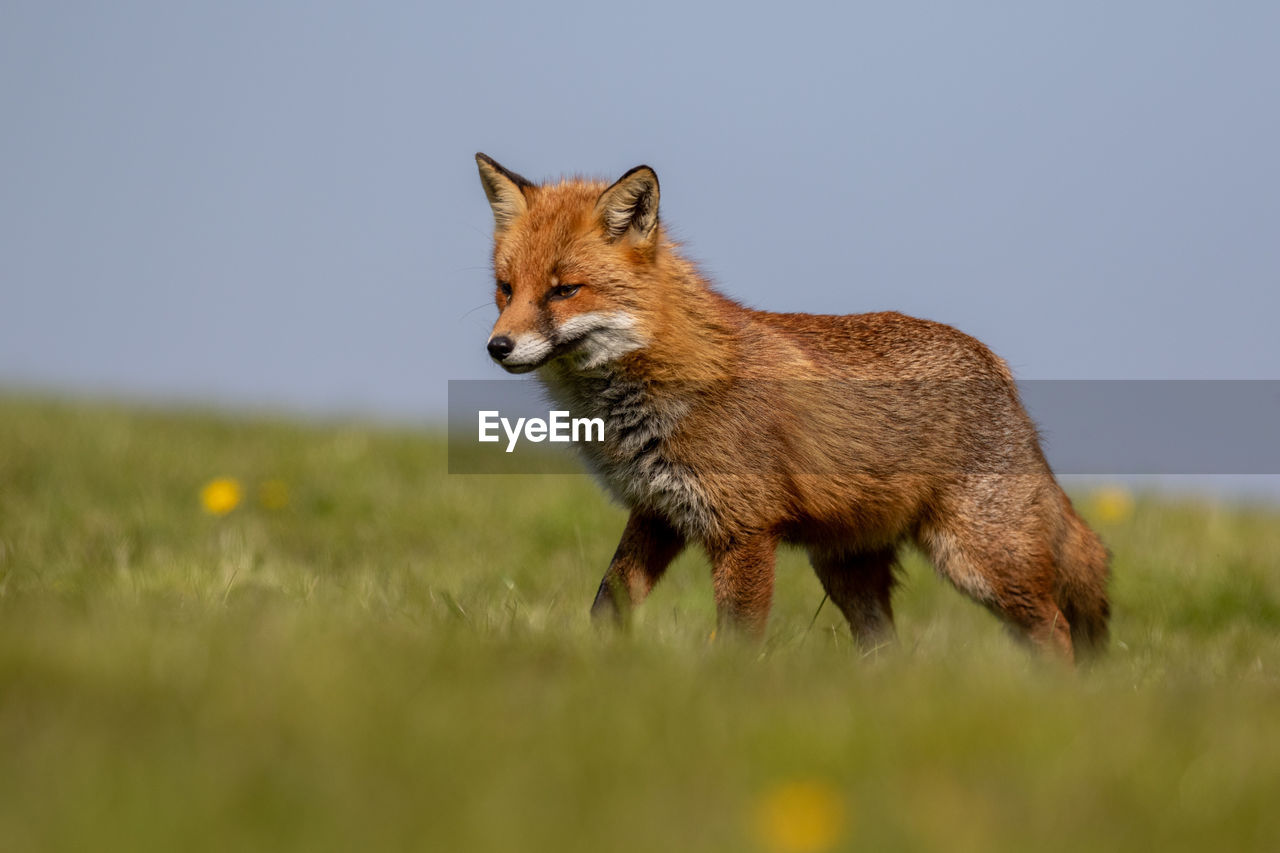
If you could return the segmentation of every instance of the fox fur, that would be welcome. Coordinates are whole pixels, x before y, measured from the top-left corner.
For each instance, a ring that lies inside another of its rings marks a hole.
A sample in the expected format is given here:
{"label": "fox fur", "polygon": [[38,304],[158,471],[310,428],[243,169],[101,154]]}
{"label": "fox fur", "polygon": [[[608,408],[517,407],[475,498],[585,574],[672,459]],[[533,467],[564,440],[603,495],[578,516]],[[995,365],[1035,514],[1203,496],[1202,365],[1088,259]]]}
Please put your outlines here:
{"label": "fox fur", "polygon": [[838,316],[774,313],[746,308],[714,289],[669,238],[658,216],[659,184],[653,169],[637,166],[612,184],[580,179],[537,185],[478,153],[478,170],[496,222],[493,259],[499,315],[488,343],[491,356],[510,373],[536,370],[554,398],[577,415],[605,419],[605,441],[578,446],[598,478],[631,513],[591,609],[596,617],[626,618],[687,544],[699,544],[710,557],[719,623],[759,636],[765,628],[772,597],[775,549],[784,541],[806,549],[818,578],[864,648],[893,638],[892,596],[899,548],[914,542],[954,586],[998,615],[1017,637],[1069,659],[1103,649],[1108,638],[1108,553],[1053,477],[1007,365],[980,342],[949,326],[892,312]]}

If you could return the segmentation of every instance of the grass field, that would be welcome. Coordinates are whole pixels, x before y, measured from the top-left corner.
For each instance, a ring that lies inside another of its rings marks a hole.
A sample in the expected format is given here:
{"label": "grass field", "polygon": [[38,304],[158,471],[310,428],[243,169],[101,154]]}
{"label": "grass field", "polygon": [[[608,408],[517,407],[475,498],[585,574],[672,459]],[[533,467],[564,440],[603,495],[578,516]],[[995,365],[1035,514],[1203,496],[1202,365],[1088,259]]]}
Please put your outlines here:
{"label": "grass field", "polygon": [[1280,514],[1275,510],[1118,495],[1077,497],[1115,554],[1113,651],[1094,669],[1074,674],[1028,658],[993,622],[912,556],[898,608],[899,644],[873,658],[860,658],[829,604],[800,554],[782,553],[772,623],[762,647],[709,638],[714,622],[708,571],[700,554],[683,556],[625,634],[595,631],[585,613],[625,517],[586,476],[448,476],[443,442],[429,433],[341,424],[317,425],[0,397],[0,850],[408,850],[689,851],[950,850],[996,851],[1275,850],[1280,843]]}

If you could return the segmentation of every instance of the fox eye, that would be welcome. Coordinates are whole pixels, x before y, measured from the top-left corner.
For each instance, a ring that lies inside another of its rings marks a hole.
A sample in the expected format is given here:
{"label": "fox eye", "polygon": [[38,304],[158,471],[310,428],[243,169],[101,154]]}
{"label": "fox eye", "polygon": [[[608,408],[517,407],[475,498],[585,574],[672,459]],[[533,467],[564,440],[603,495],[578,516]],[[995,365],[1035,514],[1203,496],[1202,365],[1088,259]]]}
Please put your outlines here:
{"label": "fox eye", "polygon": [[550,300],[560,300],[570,298],[579,291],[581,284],[561,284],[550,289],[549,296]]}
{"label": "fox eye", "polygon": [[500,281],[496,284],[499,290],[508,300],[512,295],[512,287],[508,282]]}

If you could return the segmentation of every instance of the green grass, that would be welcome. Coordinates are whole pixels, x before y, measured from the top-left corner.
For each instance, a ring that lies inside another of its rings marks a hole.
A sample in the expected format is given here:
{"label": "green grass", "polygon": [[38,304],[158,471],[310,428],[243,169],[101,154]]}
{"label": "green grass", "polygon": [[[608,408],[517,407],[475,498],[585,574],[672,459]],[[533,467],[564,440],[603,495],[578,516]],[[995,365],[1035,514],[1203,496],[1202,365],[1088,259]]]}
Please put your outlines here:
{"label": "green grass", "polygon": [[[781,554],[772,624],[762,647],[708,638],[715,621],[706,562],[698,553],[681,557],[625,634],[595,631],[585,613],[625,518],[585,476],[448,476],[443,441],[427,432],[164,412],[0,397],[0,850],[804,850],[804,823],[826,820],[840,850],[1273,850],[1280,832],[1280,522],[1276,510],[1140,496],[1128,518],[1096,524],[1115,554],[1113,650],[1098,666],[1075,675],[1028,657],[993,622],[912,556],[898,604],[899,645],[872,658],[860,658],[830,605],[810,625],[822,593],[800,553]],[[246,499],[223,518],[202,511],[199,489],[218,475],[242,481]],[[794,781],[828,794],[828,806],[777,806],[770,793]],[[284,509],[264,509],[256,491],[268,479],[286,482],[291,497]],[[760,826],[777,811],[796,828],[789,847]]]}

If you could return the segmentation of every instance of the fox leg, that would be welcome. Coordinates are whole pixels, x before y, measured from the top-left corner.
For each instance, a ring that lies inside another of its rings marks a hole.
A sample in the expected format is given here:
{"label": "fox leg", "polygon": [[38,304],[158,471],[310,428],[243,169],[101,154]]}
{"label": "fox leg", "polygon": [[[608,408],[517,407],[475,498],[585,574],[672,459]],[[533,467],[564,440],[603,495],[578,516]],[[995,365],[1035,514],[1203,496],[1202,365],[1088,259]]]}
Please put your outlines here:
{"label": "fox leg", "polygon": [[1055,570],[1052,556],[1035,548],[1017,546],[1035,539],[998,530],[982,535],[965,527],[957,531],[936,528],[926,532],[920,540],[939,572],[963,592],[981,603],[1002,619],[1014,637],[1050,655],[1074,662],[1071,626],[1058,606],[1055,595]]}
{"label": "fox leg", "polygon": [[668,522],[658,516],[633,510],[630,516],[610,565],[602,580],[590,611],[594,619],[609,618],[622,622],[633,605],[640,604],[684,546],[685,540]]}
{"label": "fox leg", "polygon": [[1042,604],[1029,622],[1021,624],[1013,624],[1015,635],[1023,637],[1035,647],[1070,663],[1075,663],[1074,647],[1070,624],[1056,603],[1051,600]]}
{"label": "fox leg", "polygon": [[846,552],[814,548],[809,551],[810,561],[826,593],[847,619],[854,637],[862,649],[868,651],[891,642],[894,636],[891,596],[895,583],[896,549],[890,548],[866,552]]}
{"label": "fox leg", "polygon": [[759,534],[725,545],[707,546],[712,563],[712,575],[719,627],[739,630],[746,635],[757,638],[763,636],[770,610],[773,589],[776,540],[774,536]]}
{"label": "fox leg", "polygon": [[1074,663],[1075,658],[1070,625],[1050,592],[1046,591],[1049,585],[1037,580],[1029,583],[1019,577],[997,579],[992,599],[984,603],[1003,620],[1008,631],[1014,639],[1050,656]]}

